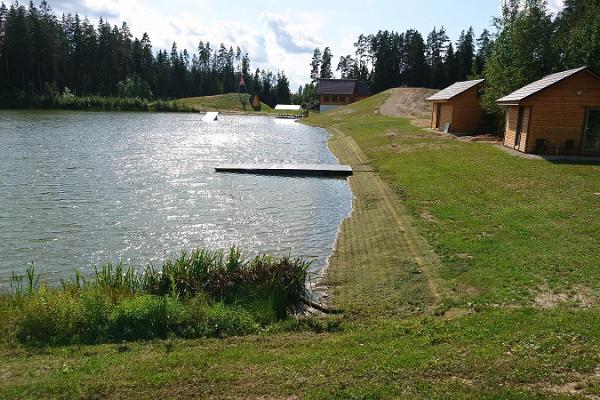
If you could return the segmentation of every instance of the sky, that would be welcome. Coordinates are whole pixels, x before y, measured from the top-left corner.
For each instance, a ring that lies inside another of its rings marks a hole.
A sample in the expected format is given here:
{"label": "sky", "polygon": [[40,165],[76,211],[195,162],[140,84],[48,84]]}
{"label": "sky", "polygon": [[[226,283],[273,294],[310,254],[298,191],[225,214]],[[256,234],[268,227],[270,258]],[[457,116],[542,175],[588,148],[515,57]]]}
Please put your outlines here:
{"label": "sky", "polygon": [[[299,85],[309,82],[310,64],[314,48],[329,46],[333,52],[334,70],[341,55],[354,54],[353,44],[359,34],[375,33],[379,30],[405,31],[409,29],[417,29],[425,36],[435,27],[444,26],[452,40],[456,41],[461,31],[473,26],[478,36],[485,27],[493,31],[492,18],[500,13],[500,0],[331,0],[324,2],[257,0],[251,1],[222,0],[47,0],[57,14],[69,12],[87,16],[94,25],[100,17],[119,26],[125,20],[134,36],[139,37],[146,31],[150,36],[154,49],[170,49],[174,41],[180,50],[187,48],[190,53],[196,50],[199,41],[210,42],[213,48],[223,43],[228,47],[238,45],[248,53],[254,68],[258,67],[275,71],[284,71],[290,80],[294,92]],[[563,0],[548,0],[550,8],[555,12],[561,9]]]}

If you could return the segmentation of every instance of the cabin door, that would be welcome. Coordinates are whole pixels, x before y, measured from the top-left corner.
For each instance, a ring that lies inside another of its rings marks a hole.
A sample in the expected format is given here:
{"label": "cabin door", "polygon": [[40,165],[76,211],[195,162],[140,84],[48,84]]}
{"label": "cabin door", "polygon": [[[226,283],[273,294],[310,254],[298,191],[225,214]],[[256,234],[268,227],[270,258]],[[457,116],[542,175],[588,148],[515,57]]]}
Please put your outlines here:
{"label": "cabin door", "polygon": [[600,154],[600,109],[593,109],[588,111],[587,116],[585,129],[582,144],[582,153],[589,154]]}
{"label": "cabin door", "polygon": [[442,105],[440,104],[436,104],[436,120],[435,127],[438,131],[439,130],[441,125],[440,122],[442,109]]}

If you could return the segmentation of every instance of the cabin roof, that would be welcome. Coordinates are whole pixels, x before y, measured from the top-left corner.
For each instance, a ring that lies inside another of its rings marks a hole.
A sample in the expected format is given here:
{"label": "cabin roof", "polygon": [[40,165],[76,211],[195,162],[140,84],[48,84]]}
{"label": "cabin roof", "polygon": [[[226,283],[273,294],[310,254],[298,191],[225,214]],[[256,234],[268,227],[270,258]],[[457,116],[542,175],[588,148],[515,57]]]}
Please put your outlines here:
{"label": "cabin roof", "polygon": [[361,96],[371,96],[371,91],[364,81],[360,81],[353,79],[319,79],[318,81],[316,90],[318,95],[351,95],[357,92]]}
{"label": "cabin roof", "polygon": [[477,80],[473,80],[460,82],[457,82],[450,86],[440,91],[426,99],[426,101],[444,101],[449,100],[484,82],[484,79]]}
{"label": "cabin roof", "polygon": [[275,110],[288,111],[298,111],[302,108],[301,107],[300,105],[292,105],[282,104],[278,104],[277,106],[276,104]]}
{"label": "cabin roof", "polygon": [[578,68],[549,75],[541,79],[523,87],[508,95],[496,101],[501,104],[512,103],[518,103],[533,95],[570,77],[584,70],[587,70],[587,67]]}

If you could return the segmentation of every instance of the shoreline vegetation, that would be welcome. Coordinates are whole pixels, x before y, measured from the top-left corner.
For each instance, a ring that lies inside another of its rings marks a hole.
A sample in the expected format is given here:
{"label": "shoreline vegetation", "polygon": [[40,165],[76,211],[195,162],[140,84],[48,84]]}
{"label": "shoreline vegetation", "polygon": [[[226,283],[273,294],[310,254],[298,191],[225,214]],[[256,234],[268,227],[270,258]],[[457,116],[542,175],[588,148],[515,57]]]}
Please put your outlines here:
{"label": "shoreline vegetation", "polygon": [[37,96],[23,95],[5,96],[0,98],[0,110],[23,109],[52,110],[95,111],[119,112],[124,111],[149,112],[168,112],[189,113],[215,111],[227,113],[253,114],[258,115],[275,113],[274,109],[261,102],[259,109],[254,110],[248,101],[249,95],[239,93],[232,93],[220,95],[169,100],[151,100],[135,97],[76,96],[68,93],[60,95]]}
{"label": "shoreline vegetation", "polygon": [[[2,322],[2,341],[7,344],[18,343],[30,346],[114,343],[128,341],[175,338],[229,337],[256,334],[263,330],[285,327],[296,329],[300,326],[288,318],[302,302],[310,263],[300,258],[259,256],[248,260],[244,259],[239,249],[233,248],[226,254],[222,251],[196,250],[165,261],[161,269],[156,269],[150,265],[138,270],[130,266],[106,264],[100,268],[88,279],[77,273],[72,281],[62,281],[60,286],[53,287],[41,282],[40,277],[31,265],[22,276],[13,273],[11,281],[12,293],[0,294],[0,318]],[[337,329],[335,323],[326,326],[317,322],[303,321],[315,329]]]}

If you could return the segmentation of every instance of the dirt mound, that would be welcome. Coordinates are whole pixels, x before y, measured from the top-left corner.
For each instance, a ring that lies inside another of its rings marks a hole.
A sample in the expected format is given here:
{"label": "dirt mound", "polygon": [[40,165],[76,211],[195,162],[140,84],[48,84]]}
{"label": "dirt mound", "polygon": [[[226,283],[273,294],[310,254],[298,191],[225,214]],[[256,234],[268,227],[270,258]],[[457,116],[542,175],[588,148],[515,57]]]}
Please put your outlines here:
{"label": "dirt mound", "polygon": [[380,107],[380,111],[383,115],[395,117],[407,117],[415,119],[428,119],[431,113],[431,104],[424,100],[438,91],[434,89],[414,88],[402,88],[391,89],[391,95],[384,104]]}

